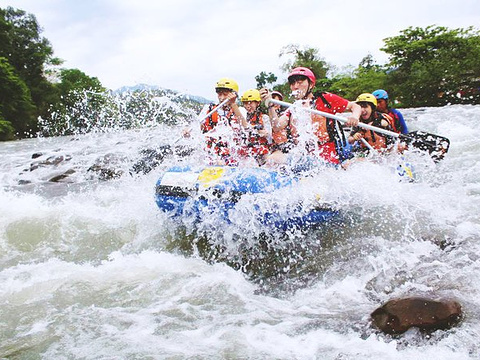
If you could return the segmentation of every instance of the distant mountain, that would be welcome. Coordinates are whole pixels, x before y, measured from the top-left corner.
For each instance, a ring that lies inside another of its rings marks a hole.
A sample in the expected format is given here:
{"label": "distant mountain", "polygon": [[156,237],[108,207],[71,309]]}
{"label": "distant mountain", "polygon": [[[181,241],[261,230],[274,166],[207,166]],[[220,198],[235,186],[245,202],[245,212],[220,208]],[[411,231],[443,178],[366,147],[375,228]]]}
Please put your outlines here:
{"label": "distant mountain", "polygon": [[144,84],[139,84],[132,86],[124,86],[112,92],[116,93],[120,93],[142,91],[153,91],[161,93],[165,95],[171,95],[177,97],[184,100],[197,102],[201,104],[206,104],[212,102],[212,100],[207,99],[203,97],[194,95],[181,93],[177,91],[160,87],[160,86]]}

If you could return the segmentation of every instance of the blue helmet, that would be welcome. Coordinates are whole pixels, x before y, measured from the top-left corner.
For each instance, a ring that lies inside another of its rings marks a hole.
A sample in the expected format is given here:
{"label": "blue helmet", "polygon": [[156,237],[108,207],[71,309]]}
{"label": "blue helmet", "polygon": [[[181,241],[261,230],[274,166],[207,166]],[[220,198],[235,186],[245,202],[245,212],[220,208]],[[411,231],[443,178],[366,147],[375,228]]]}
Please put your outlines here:
{"label": "blue helmet", "polygon": [[377,99],[383,99],[388,100],[388,94],[385,90],[381,89],[377,89],[372,93],[375,97]]}

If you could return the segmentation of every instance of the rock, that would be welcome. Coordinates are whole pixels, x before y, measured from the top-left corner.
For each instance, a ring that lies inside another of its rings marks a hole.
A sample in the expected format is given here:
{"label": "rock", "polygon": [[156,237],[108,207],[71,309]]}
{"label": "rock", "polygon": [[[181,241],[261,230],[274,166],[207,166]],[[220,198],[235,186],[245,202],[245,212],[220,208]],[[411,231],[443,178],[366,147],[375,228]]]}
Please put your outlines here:
{"label": "rock", "polygon": [[171,145],[163,145],[153,149],[144,149],[140,151],[141,157],[131,168],[130,171],[131,174],[138,173],[146,174],[154,169],[164,161],[165,157],[172,155],[180,157],[185,157],[191,155],[196,148],[181,145],[172,147]]}
{"label": "rock", "polygon": [[403,333],[412,327],[416,327],[423,331],[432,331],[440,329],[448,329],[455,325],[461,320],[462,312],[460,304],[454,301],[436,301],[424,298],[413,297],[410,298],[390,300],[381,307],[375,310],[371,315],[373,322],[379,329],[388,334],[399,334]]}
{"label": "rock", "polygon": [[75,170],[71,169],[68,170],[61,174],[57,175],[53,177],[48,180],[50,182],[62,182],[69,177],[69,175],[76,173],[75,172]]}
{"label": "rock", "polygon": [[168,145],[164,145],[156,149],[144,149],[140,151],[141,159],[136,162],[132,167],[130,171],[131,174],[136,173],[140,173],[147,174],[163,162],[164,158],[169,155],[173,154],[172,147]]}
{"label": "rock", "polygon": [[62,155],[58,156],[51,156],[47,158],[47,159],[43,161],[39,161],[32,163],[30,167],[30,171],[36,170],[40,167],[53,166],[57,166],[61,163],[65,161],[69,161],[72,159],[71,155]]}
{"label": "rock", "polygon": [[109,153],[96,159],[95,163],[88,168],[86,172],[92,172],[96,174],[100,180],[104,180],[119,179],[125,171],[115,168],[126,162],[126,158],[113,153]]}

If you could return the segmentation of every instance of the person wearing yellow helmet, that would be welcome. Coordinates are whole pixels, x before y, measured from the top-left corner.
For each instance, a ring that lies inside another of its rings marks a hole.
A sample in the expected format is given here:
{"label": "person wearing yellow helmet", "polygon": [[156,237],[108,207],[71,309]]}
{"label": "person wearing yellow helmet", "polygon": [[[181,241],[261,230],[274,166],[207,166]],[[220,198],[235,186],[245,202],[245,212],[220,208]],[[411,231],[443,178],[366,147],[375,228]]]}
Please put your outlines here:
{"label": "person wearing yellow helmet", "polygon": [[269,154],[272,140],[272,129],[269,116],[262,113],[260,106],[261,102],[261,98],[259,90],[255,89],[249,89],[243,93],[241,100],[247,112],[245,121],[243,124],[244,129],[246,130],[244,140],[244,147],[245,155],[250,156],[256,159],[259,165],[264,165],[266,156]]}
{"label": "person wearing yellow helmet", "polygon": [[[376,132],[358,127],[353,127],[348,138],[349,143],[357,145],[356,149],[363,152],[367,152],[372,149],[379,151],[385,151],[392,143],[392,138]],[[377,99],[373,94],[367,93],[362,93],[357,98],[355,102],[361,107],[361,122],[370,125],[392,131],[391,123],[380,113],[376,111],[377,105]]]}
{"label": "person wearing yellow helmet", "polygon": [[230,78],[220,78],[215,85],[215,89],[218,100],[217,104],[212,103],[205,106],[199,116],[202,119],[200,124],[201,132],[205,135],[206,143],[206,149],[209,155],[210,163],[220,165],[236,165],[238,162],[238,150],[241,145],[242,133],[242,123],[246,114],[245,110],[237,105],[237,100],[239,87],[237,82]]}

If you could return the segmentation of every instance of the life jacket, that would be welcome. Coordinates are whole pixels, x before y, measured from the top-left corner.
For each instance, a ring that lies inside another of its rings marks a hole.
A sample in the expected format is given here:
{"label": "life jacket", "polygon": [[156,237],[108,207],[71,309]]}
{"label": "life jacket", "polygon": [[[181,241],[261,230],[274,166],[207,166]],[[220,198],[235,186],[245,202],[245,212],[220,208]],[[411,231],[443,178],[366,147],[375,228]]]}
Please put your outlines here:
{"label": "life jacket", "polygon": [[[224,161],[226,165],[234,165],[238,162],[234,159],[232,145],[238,145],[236,144],[229,144],[229,142],[220,137],[206,136],[206,145],[207,151],[219,157]],[[218,111],[215,111],[201,122],[201,130],[204,134],[214,129],[218,125],[220,118]],[[239,130],[235,128],[237,122],[235,114],[231,108],[227,108],[227,111],[221,116],[227,120],[227,124],[231,127],[234,133]],[[210,104],[207,113],[208,113],[215,109],[219,105]]]}
{"label": "life jacket", "polygon": [[397,133],[402,133],[402,127],[399,116],[393,111],[391,110],[393,109],[387,108],[388,112],[386,114],[389,118],[388,120],[390,123],[392,130],[393,131]]}
{"label": "life jacket", "polygon": [[[318,139],[318,144],[320,156],[331,163],[337,164],[347,159],[347,155],[345,149],[347,145],[347,140],[343,131],[340,122],[334,119],[326,118],[316,114],[312,116],[312,121],[318,123],[318,129],[316,134]],[[316,93],[315,109],[334,114],[337,112],[324,96],[325,92]]]}
{"label": "life jacket", "polygon": [[[257,131],[252,131],[247,133],[244,142],[246,149],[246,153],[253,156],[264,155],[268,154],[270,151],[270,145],[267,138],[263,136],[259,135]],[[251,114],[247,114],[247,122],[254,127],[255,130],[260,130],[264,128],[263,118],[263,114],[258,110]]]}
{"label": "life jacket", "polygon": [[[220,117],[218,111],[215,111],[208,117],[203,120],[201,124],[201,129],[202,133],[205,133],[212,130],[218,123]],[[235,115],[232,109],[228,107],[228,110],[224,116],[227,120],[230,127],[235,119]],[[208,110],[207,113],[209,113],[213,110],[219,106],[215,104],[209,104]]]}
{"label": "life jacket", "polygon": [[[363,134],[363,138],[367,141],[368,144],[376,150],[380,150],[381,151],[387,148],[391,144],[393,143],[392,138],[377,132],[357,127],[352,132],[352,134],[359,132]],[[373,115],[373,120],[372,117],[368,120],[367,124],[377,127],[392,131],[392,127],[390,121],[386,118],[381,113],[375,112]],[[386,127],[382,126],[381,121],[385,120],[390,124]],[[362,144],[362,148],[367,148],[365,144]]]}

